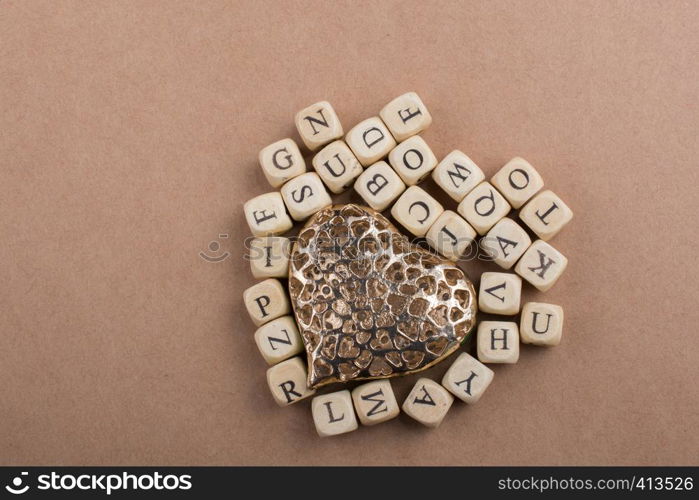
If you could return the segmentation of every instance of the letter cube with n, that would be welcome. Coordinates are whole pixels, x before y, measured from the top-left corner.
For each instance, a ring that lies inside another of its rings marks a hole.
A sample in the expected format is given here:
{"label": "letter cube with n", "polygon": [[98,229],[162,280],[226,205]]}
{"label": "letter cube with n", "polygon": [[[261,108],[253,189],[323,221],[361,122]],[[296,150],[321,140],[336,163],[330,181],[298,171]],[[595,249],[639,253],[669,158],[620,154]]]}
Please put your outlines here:
{"label": "letter cube with n", "polygon": [[381,118],[397,141],[403,141],[409,137],[417,134],[428,128],[432,121],[432,117],[424,104],[418,95],[414,92],[409,92],[394,99],[383,108],[380,113]]}
{"label": "letter cube with n", "polygon": [[343,129],[338,117],[330,103],[326,101],[321,101],[299,111],[296,115],[295,120],[295,124],[301,138],[309,150],[314,151],[318,149],[324,145],[342,137],[343,133]]}
{"label": "letter cube with n", "polygon": [[363,171],[362,166],[344,141],[338,140],[329,144],[316,154],[312,161],[313,167],[331,192],[338,194],[346,190]]}
{"label": "letter cube with n", "polygon": [[379,212],[384,210],[397,198],[402,194],[405,189],[405,185],[398,175],[387,163],[380,161],[367,168],[357,179],[353,187],[357,192],[370,207]]}
{"label": "letter cube with n", "polygon": [[439,426],[453,403],[453,397],[446,389],[436,382],[427,378],[420,378],[416,383],[404,402],[402,406],[403,411],[412,418],[426,426],[434,428]]}
{"label": "letter cube with n", "polygon": [[315,393],[315,390],[307,387],[307,370],[305,365],[300,357],[294,357],[268,368],[266,376],[269,388],[276,403],[280,406],[287,406],[297,402]]}
{"label": "letter cube with n", "polygon": [[400,197],[391,210],[391,215],[404,227],[414,235],[418,237],[423,237],[438,218],[444,210],[441,204],[420,187],[416,186],[410,186]]}
{"label": "letter cube with n", "polygon": [[517,324],[513,322],[493,321],[481,321],[478,326],[477,333],[477,352],[479,361],[486,363],[500,363],[513,364],[517,362],[519,358],[519,334]]}
{"label": "letter cube with n", "polygon": [[488,313],[506,315],[514,315],[519,312],[521,295],[522,281],[520,277],[512,273],[490,272],[485,272],[481,275],[478,299],[479,297],[479,310]]}
{"label": "letter cube with n", "polygon": [[444,375],[442,381],[442,385],[450,391],[456,397],[469,404],[474,404],[479,400],[494,378],[494,372],[489,368],[467,353],[460,354]]}
{"label": "letter cube with n", "polygon": [[568,261],[566,257],[553,247],[547,243],[541,240],[537,240],[531,245],[518,262],[515,267],[515,272],[528,282],[541,291],[546,291],[550,289],[560,277],[567,266]]}
{"label": "letter cube with n", "polygon": [[289,303],[285,289],[277,279],[268,279],[252,286],[244,291],[243,298],[248,312],[255,325],[259,326],[272,320],[289,313],[290,309]]}
{"label": "letter cube with n", "polygon": [[562,307],[553,304],[532,302],[528,302],[523,306],[520,322],[520,336],[523,343],[541,346],[556,346],[561,342],[563,319],[564,316]]}
{"label": "letter cube with n", "polygon": [[372,117],[361,122],[351,129],[346,135],[345,140],[363,166],[368,166],[386,157],[391,150],[396,146],[396,141],[379,117]]}
{"label": "letter cube with n", "polygon": [[274,143],[262,149],[259,154],[259,162],[265,176],[270,185],[276,188],[280,186],[288,180],[302,174],[306,171],[306,167],[304,159],[296,143],[291,139],[287,138]]}
{"label": "letter cube with n", "polygon": [[378,380],[363,384],[355,388],[352,392],[352,397],[356,412],[362,424],[369,426],[387,421],[396,417],[400,411],[389,380]]}
{"label": "letter cube with n", "polygon": [[260,195],[246,202],[243,209],[246,219],[251,231],[254,236],[264,236],[281,234],[291,229],[293,223],[287,214],[282,196],[279,192],[272,192]]}
{"label": "letter cube with n", "polygon": [[346,390],[336,392],[317,396],[312,400],[312,413],[317,432],[320,437],[326,437],[346,433],[356,430],[358,426],[353,407],[350,392]]}
{"label": "letter cube with n", "polygon": [[255,332],[254,338],[260,352],[265,360],[270,366],[285,360],[302,352],[304,348],[297,326],[292,316],[282,316],[263,325]]}

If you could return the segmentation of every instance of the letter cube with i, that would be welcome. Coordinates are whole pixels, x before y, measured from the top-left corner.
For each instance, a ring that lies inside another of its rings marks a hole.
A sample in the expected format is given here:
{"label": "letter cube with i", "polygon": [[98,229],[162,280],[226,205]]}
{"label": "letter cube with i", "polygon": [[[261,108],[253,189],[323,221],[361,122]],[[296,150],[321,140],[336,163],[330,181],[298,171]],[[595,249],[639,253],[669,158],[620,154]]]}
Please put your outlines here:
{"label": "letter cube with i", "polygon": [[400,197],[391,209],[391,215],[404,227],[414,235],[418,237],[423,237],[440,216],[444,210],[441,204],[420,187],[416,186],[410,186]]}
{"label": "letter cube with i", "polygon": [[250,244],[250,262],[252,275],[257,279],[266,278],[286,278],[288,275],[288,265],[292,244],[290,239],[278,236],[270,236],[266,237],[257,237],[252,240]]}
{"label": "letter cube with i", "polygon": [[453,211],[445,210],[439,217],[427,232],[426,239],[429,245],[443,256],[454,261],[458,260],[465,252],[468,247],[475,239],[477,235],[474,229],[461,217]]}
{"label": "letter cube with i", "polygon": [[462,151],[455,150],[450,153],[440,162],[432,173],[432,177],[436,184],[442,188],[449,196],[457,202],[461,202],[465,196],[484,180],[485,176],[481,169],[466,155]]}
{"label": "letter cube with i", "polygon": [[549,244],[541,240],[537,240],[530,246],[515,266],[515,272],[528,282],[541,291],[546,291],[550,289],[560,277],[567,266],[568,260],[557,250]]}
{"label": "letter cube with i", "polygon": [[344,138],[346,142],[362,165],[366,167],[386,157],[391,150],[396,146],[396,141],[379,117],[372,117],[361,122],[351,129]]}
{"label": "letter cube with i", "polygon": [[320,178],[315,172],[309,172],[288,181],[281,189],[281,195],[286,206],[292,218],[297,221],[303,221],[318,211],[332,204],[332,200]]}
{"label": "letter cube with i", "polygon": [[453,397],[446,389],[436,382],[427,378],[420,378],[416,383],[402,405],[402,409],[407,415],[428,427],[436,428],[440,425],[451,406],[453,402]]}
{"label": "letter cube with i", "polygon": [[495,321],[481,321],[478,326],[477,333],[477,353],[479,361],[483,363],[498,363],[513,364],[517,362],[519,358],[519,334],[517,324],[513,322]]}
{"label": "letter cube with i", "polygon": [[269,388],[276,403],[280,406],[284,407],[299,401],[314,394],[316,390],[310,389],[307,385],[307,369],[303,360],[299,357],[293,357],[271,367],[267,371],[266,377]]}
{"label": "letter cube with i", "polygon": [[528,302],[523,306],[520,322],[520,336],[523,343],[541,346],[555,346],[559,345],[562,334],[563,317],[564,316],[562,307],[553,304],[532,302]]}
{"label": "letter cube with i", "polygon": [[252,286],[244,291],[243,297],[245,305],[250,316],[255,325],[259,326],[272,320],[289,313],[290,309],[286,291],[280,282],[276,279],[268,279]]}
{"label": "letter cube with i", "polygon": [[254,338],[259,350],[266,362],[270,365],[276,364],[300,353],[304,350],[303,344],[296,324],[292,316],[283,316],[265,324],[258,328],[254,335]]}
{"label": "letter cube with i", "polygon": [[492,177],[491,181],[492,185],[496,187],[514,209],[518,209],[540,190],[544,187],[544,181],[534,167],[522,158],[516,157],[511,160],[506,164]]}
{"label": "letter cube with i", "polygon": [[479,300],[479,310],[487,313],[505,315],[514,315],[519,312],[521,296],[522,281],[520,277],[515,274],[510,273],[492,272],[484,272],[481,276],[478,298]]}
{"label": "letter cube with i", "polygon": [[488,182],[483,182],[467,194],[458,206],[457,210],[459,214],[463,216],[480,235],[484,235],[500,220],[508,214],[511,209],[510,205],[500,193]]}
{"label": "letter cube with i", "polygon": [[352,397],[356,412],[362,424],[369,426],[387,421],[396,417],[400,412],[396,399],[389,380],[379,380],[363,384],[352,390]]}
{"label": "letter cube with i", "polygon": [[519,218],[540,238],[545,241],[548,241],[561,231],[566,224],[573,218],[573,212],[556,194],[549,190],[547,190],[537,195],[522,208],[519,213]]}
{"label": "letter cube with i", "polygon": [[386,105],[380,112],[380,116],[389,129],[394,138],[398,141],[402,141],[427,129],[432,122],[432,117],[424,104],[418,95],[414,92],[409,92],[396,98]]}
{"label": "letter cube with i", "polygon": [[330,191],[336,194],[341,193],[353,184],[355,179],[363,172],[362,166],[344,141],[338,140],[329,144],[316,154],[312,161],[313,166],[316,171]]}
{"label": "letter cube with i", "polygon": [[506,217],[495,224],[480,241],[480,245],[484,252],[490,256],[496,264],[505,269],[510,269],[531,245],[531,239],[525,230],[510,218]]}
{"label": "letter cube with i", "polygon": [[466,403],[473,404],[479,400],[494,378],[494,372],[489,368],[467,353],[460,354],[447,371],[442,380],[442,385],[449,390],[452,394]]}
{"label": "letter cube with i", "polygon": [[367,168],[357,179],[354,185],[355,190],[370,207],[379,212],[384,210],[397,198],[402,194],[405,189],[405,185],[398,175],[387,163],[380,161]]}
{"label": "letter cube with i", "polygon": [[281,234],[291,229],[293,223],[287,214],[283,199],[279,192],[272,192],[260,195],[246,202],[243,209],[246,219],[251,231],[254,236],[264,236]]}
{"label": "letter cube with i", "polygon": [[413,136],[401,143],[391,150],[388,156],[390,164],[407,185],[414,185],[419,183],[427,177],[437,164],[437,159],[428,145],[421,136]]}
{"label": "letter cube with i", "polygon": [[318,149],[324,145],[342,137],[343,133],[343,129],[338,117],[330,103],[326,101],[321,101],[310,106],[298,112],[295,117],[295,124],[301,138],[309,150],[314,151]]}
{"label": "letter cube with i", "polygon": [[277,188],[290,179],[306,172],[306,165],[303,157],[296,143],[291,139],[287,138],[274,143],[262,149],[259,154],[259,163],[267,180],[273,188]]}
{"label": "letter cube with i", "polygon": [[325,437],[332,436],[349,432],[356,430],[358,426],[352,403],[352,398],[348,390],[344,390],[314,397],[312,401],[312,412],[313,418],[317,432],[320,437]]}

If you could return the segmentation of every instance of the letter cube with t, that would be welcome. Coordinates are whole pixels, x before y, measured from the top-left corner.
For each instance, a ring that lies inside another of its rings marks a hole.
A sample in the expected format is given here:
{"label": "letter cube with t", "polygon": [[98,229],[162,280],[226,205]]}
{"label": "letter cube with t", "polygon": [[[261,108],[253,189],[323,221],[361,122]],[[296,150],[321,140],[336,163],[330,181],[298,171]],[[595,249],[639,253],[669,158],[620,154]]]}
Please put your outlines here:
{"label": "letter cube with t", "polygon": [[479,400],[494,378],[494,372],[489,368],[467,353],[460,354],[447,371],[442,380],[442,385],[450,391],[456,397],[469,404],[474,404]]}
{"label": "letter cube with t", "polygon": [[346,190],[363,171],[362,167],[358,160],[344,141],[338,140],[329,144],[316,154],[312,161],[313,167],[331,192],[338,194]]}
{"label": "letter cube with t", "polygon": [[519,218],[542,240],[547,241],[554,237],[573,217],[573,212],[556,194],[548,190],[537,195],[519,211]]}
{"label": "letter cube with t", "polygon": [[287,138],[274,143],[262,149],[259,154],[259,162],[262,168],[264,175],[271,186],[277,188],[290,179],[306,172],[306,165],[303,157],[296,143],[291,139]]}
{"label": "letter cube with t", "polygon": [[518,313],[520,305],[522,282],[520,277],[512,273],[490,272],[484,272],[481,276],[478,298],[479,300],[479,310],[488,313],[506,315],[514,315]]}
{"label": "letter cube with t", "polygon": [[402,141],[427,129],[430,125],[432,121],[432,117],[424,104],[418,95],[414,92],[409,92],[394,99],[383,108],[380,113],[381,118],[397,141]]}
{"label": "letter cube with t", "polygon": [[428,145],[420,136],[413,136],[398,145],[389,152],[389,162],[404,182],[408,185],[413,185],[417,184],[427,177],[437,164],[437,159]]}
{"label": "letter cube with t", "polygon": [[389,380],[376,380],[376,381],[365,383],[353,389],[352,394],[355,409],[361,423],[368,426],[374,425],[395,418],[400,412],[396,399]]}
{"label": "letter cube with t", "polygon": [[251,271],[254,277],[258,279],[265,278],[286,278],[288,275],[288,265],[292,244],[289,238],[277,236],[268,236],[266,237],[257,237],[252,240],[250,244],[250,257]]}
{"label": "letter cube with t", "polygon": [[478,359],[484,363],[500,363],[513,364],[517,362],[519,358],[519,334],[517,324],[513,322],[495,321],[481,321],[478,326],[477,333],[477,351]]}
{"label": "letter cube with t", "polygon": [[491,257],[496,264],[505,269],[510,269],[524,253],[531,244],[531,239],[525,230],[510,218],[506,217],[495,224],[481,240],[480,244],[485,253]]}
{"label": "letter cube with t", "polygon": [[444,210],[441,204],[420,187],[416,186],[411,186],[404,192],[393,206],[391,210],[391,215],[404,227],[416,236],[423,237],[438,218]]}
{"label": "letter cube with t", "polygon": [[426,426],[434,428],[439,426],[453,403],[453,397],[446,389],[436,382],[427,378],[420,378],[416,383],[404,402],[402,406],[403,411],[411,417]]}
{"label": "letter cube with t", "polygon": [[508,214],[511,208],[509,204],[501,194],[488,182],[483,182],[467,194],[458,206],[457,210],[459,214],[463,216],[480,235],[486,234],[497,222]]}
{"label": "letter cube with t", "polygon": [[564,316],[562,307],[553,304],[532,302],[528,302],[523,306],[520,322],[520,336],[523,343],[541,346],[556,346],[561,342],[563,319]]}
{"label": "letter cube with t", "polygon": [[507,200],[513,208],[518,209],[540,190],[544,187],[544,181],[532,165],[522,158],[516,157],[511,160],[506,164],[492,177],[491,182]]}
{"label": "letter cube with t", "polygon": [[264,236],[281,234],[291,229],[293,223],[287,214],[282,196],[279,192],[272,192],[260,195],[246,202],[243,209],[246,219],[251,231],[254,236]]}
{"label": "letter cube with t", "polygon": [[432,177],[436,184],[442,188],[451,198],[458,202],[462,201],[464,197],[484,180],[485,176],[481,169],[466,155],[462,151],[455,150],[450,153],[440,162],[432,173]]}
{"label": "letter cube with t", "polygon": [[541,240],[536,240],[529,248],[521,258],[515,267],[515,272],[531,284],[541,291],[547,291],[553,286],[563,273],[569,260],[549,244]]}
{"label": "letter cube with t", "polygon": [[304,361],[299,357],[294,357],[268,368],[266,376],[269,388],[276,403],[280,406],[288,406],[314,394],[316,390],[310,389],[307,385],[307,370]]}
{"label": "letter cube with t", "polygon": [[272,320],[289,313],[290,309],[286,291],[280,282],[276,279],[268,279],[252,286],[244,291],[243,298],[248,312],[255,325],[259,326]]}
{"label": "letter cube with t", "polygon": [[351,129],[346,135],[345,140],[363,166],[368,166],[386,157],[391,150],[396,146],[396,141],[379,117],[372,117],[361,122]]}
{"label": "letter cube with t", "polygon": [[254,338],[260,352],[265,360],[270,366],[285,360],[302,352],[304,348],[297,326],[292,316],[282,316],[263,325],[255,332]]}
{"label": "letter cube with t", "polygon": [[367,168],[355,181],[354,188],[357,192],[370,207],[379,212],[385,210],[405,189],[405,185],[398,175],[387,163],[380,161]]}
{"label": "letter cube with t", "polygon": [[476,231],[461,217],[453,211],[445,210],[439,217],[430,228],[426,235],[426,239],[429,245],[443,256],[454,261],[458,260],[477,236]]}
{"label": "letter cube with t", "polygon": [[326,437],[346,433],[356,430],[358,426],[352,403],[352,399],[349,390],[343,390],[314,397],[312,401],[312,412],[313,418],[317,432],[320,437]]}
{"label": "letter cube with t", "polygon": [[332,204],[332,200],[329,195],[319,176],[313,171],[292,179],[281,187],[281,195],[286,206],[292,218],[297,221],[303,221],[318,211]]}
{"label": "letter cube with t", "polygon": [[338,117],[330,103],[326,101],[321,101],[310,106],[298,112],[295,117],[295,124],[301,138],[309,150],[314,151],[318,149],[324,145],[342,137],[343,133],[343,129]]}

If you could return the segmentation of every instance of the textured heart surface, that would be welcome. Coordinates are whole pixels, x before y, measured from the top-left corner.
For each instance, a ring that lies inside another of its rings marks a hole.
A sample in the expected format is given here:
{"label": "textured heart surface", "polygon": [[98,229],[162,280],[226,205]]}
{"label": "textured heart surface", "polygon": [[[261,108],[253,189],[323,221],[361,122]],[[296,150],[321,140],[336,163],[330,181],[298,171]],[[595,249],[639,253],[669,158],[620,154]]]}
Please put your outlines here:
{"label": "textured heart surface", "polygon": [[456,350],[476,323],[476,297],[473,284],[455,264],[413,244],[384,217],[370,208],[350,204],[330,207],[317,212],[302,229],[292,251],[289,268],[289,290],[294,311],[308,356],[308,385],[315,388],[331,383],[367,379],[383,378],[416,372],[434,365]]}

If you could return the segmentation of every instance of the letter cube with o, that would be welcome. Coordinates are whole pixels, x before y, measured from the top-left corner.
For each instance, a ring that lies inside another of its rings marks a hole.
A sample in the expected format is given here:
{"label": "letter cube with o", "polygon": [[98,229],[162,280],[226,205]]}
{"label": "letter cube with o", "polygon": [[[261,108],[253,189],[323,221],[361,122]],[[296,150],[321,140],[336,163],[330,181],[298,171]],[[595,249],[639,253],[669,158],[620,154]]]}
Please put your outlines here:
{"label": "letter cube with o", "polygon": [[415,185],[419,183],[430,174],[437,164],[437,160],[434,154],[422,137],[418,136],[413,136],[401,143],[391,150],[388,156],[389,162],[404,182],[408,185]]}
{"label": "letter cube with o", "polygon": [[511,160],[505,165],[492,177],[491,182],[507,200],[514,209],[520,208],[525,203],[544,186],[543,180],[534,167],[522,158],[516,157]]}

